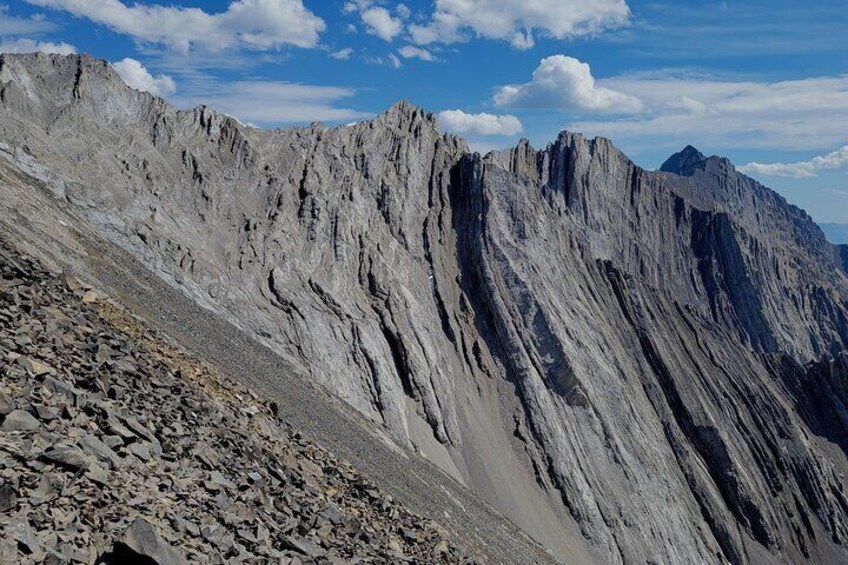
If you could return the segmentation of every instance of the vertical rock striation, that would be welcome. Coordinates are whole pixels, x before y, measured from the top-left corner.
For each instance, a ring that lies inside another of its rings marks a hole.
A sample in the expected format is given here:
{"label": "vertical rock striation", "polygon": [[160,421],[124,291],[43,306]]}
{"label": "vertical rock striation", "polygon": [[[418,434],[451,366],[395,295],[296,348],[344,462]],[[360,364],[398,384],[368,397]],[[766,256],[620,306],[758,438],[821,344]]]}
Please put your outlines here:
{"label": "vertical rock striation", "polygon": [[846,352],[848,348],[848,286],[844,248],[835,251],[809,217],[770,190],[735,171],[731,162],[687,148],[670,158],[657,173],[641,170],[607,140],[565,133],[542,151],[525,143],[484,157],[470,153],[462,139],[441,134],[434,116],[404,102],[368,122],[328,129],[318,125],[270,132],[250,128],[205,107],[179,112],[157,98],[128,89],[107,64],[86,57],[0,56],[0,63],[0,155],[85,215],[99,230],[197,301],[242,327],[365,415],[383,424],[398,442],[421,452],[498,507],[567,561],[594,560],[607,563],[750,563],[829,562],[846,559]]}

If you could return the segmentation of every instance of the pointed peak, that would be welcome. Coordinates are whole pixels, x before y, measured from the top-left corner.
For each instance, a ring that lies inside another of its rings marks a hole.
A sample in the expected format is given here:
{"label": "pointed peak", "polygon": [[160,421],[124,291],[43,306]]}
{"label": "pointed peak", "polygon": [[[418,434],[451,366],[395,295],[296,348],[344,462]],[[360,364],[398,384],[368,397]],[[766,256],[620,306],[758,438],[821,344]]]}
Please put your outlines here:
{"label": "pointed peak", "polygon": [[402,112],[420,110],[420,108],[414,105],[407,99],[403,99],[390,106],[389,111],[393,110]]}
{"label": "pointed peak", "polygon": [[390,107],[376,117],[374,121],[380,123],[394,127],[408,128],[415,124],[423,122],[428,124],[433,128],[437,128],[438,121],[435,115],[418,106],[412,104],[406,100],[401,100]]}
{"label": "pointed peak", "polygon": [[703,160],[707,157],[697,149],[691,145],[687,145],[679,154],[688,157],[695,158]]}
{"label": "pointed peak", "polygon": [[516,151],[526,152],[531,151],[536,151],[529,139],[525,138],[521,138],[515,146],[514,149]]}
{"label": "pointed peak", "polygon": [[684,149],[668,158],[659,169],[664,172],[677,174],[683,176],[688,176],[692,174],[696,168],[707,160],[707,157],[692,145],[687,145]]}
{"label": "pointed peak", "polygon": [[427,119],[435,119],[432,114],[420,107],[415,105],[404,99],[394,104],[381,114],[384,116],[395,116],[404,117],[412,119],[419,117]]}

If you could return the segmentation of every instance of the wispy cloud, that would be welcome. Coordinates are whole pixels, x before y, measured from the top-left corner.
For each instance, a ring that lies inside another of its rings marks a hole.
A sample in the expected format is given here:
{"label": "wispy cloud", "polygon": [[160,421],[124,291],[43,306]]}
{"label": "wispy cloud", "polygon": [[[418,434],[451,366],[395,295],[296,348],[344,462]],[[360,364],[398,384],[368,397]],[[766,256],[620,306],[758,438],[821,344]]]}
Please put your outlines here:
{"label": "wispy cloud", "polygon": [[638,98],[645,106],[641,113],[623,118],[601,119],[584,110],[584,117],[571,120],[566,127],[591,134],[610,137],[625,145],[650,145],[657,148],[674,147],[693,142],[728,148],[798,150],[818,150],[843,144],[846,137],[844,124],[848,122],[848,75],[828,76],[782,81],[744,81],[706,75],[672,72],[656,72],[620,76],[597,80],[597,85]]}
{"label": "wispy cloud", "polygon": [[628,27],[602,37],[601,41],[611,42],[635,55],[666,60],[693,60],[718,57],[735,58],[835,51],[844,52],[848,47],[848,37],[844,32],[848,17],[843,2],[827,0],[823,2],[807,3],[779,1],[766,4],[757,2],[739,3],[717,2],[688,5],[677,2],[654,2],[640,5]]}
{"label": "wispy cloud", "polygon": [[775,163],[765,164],[752,162],[738,168],[742,173],[760,175],[799,178],[815,177],[820,171],[831,170],[848,169],[848,145],[838,150],[823,156],[817,156],[807,161],[788,163]]}
{"label": "wispy cloud", "polygon": [[408,45],[398,49],[398,52],[401,56],[407,59],[417,58],[423,61],[432,62],[436,60],[435,56],[428,50],[410,45]]}
{"label": "wispy cloud", "polygon": [[9,14],[7,5],[0,5],[0,36],[15,36],[40,34],[55,31],[59,26],[49,21],[42,15],[37,15],[30,17],[18,17]]}
{"label": "wispy cloud", "polygon": [[184,53],[196,48],[214,51],[236,48],[256,50],[266,50],[288,45],[307,48],[316,46],[321,32],[326,28],[323,20],[304,7],[302,0],[238,0],[231,2],[225,12],[209,13],[201,9],[136,3],[129,6],[120,0],[26,0],[31,5],[65,11],[75,16],[85,18],[142,42],[165,45],[170,48]]}
{"label": "wispy cloud", "polygon": [[343,48],[336,51],[330,53],[330,57],[339,60],[349,60],[351,57],[354,51],[352,48],[348,47],[347,48]]}
{"label": "wispy cloud", "polygon": [[433,43],[452,43],[465,41],[474,36],[508,41],[516,49],[528,49],[534,46],[536,35],[558,39],[565,39],[596,34],[602,31],[624,25],[629,20],[630,10],[625,0],[535,0],[531,2],[524,0],[436,0],[436,7],[426,24],[409,26],[410,34],[415,42],[422,45]]}
{"label": "wispy cloud", "polygon": [[246,80],[240,81],[228,81],[212,77],[195,76],[192,80],[180,85],[180,95],[170,98],[177,106],[188,108],[203,104],[233,116],[245,123],[256,123],[263,126],[274,126],[317,121],[342,122],[370,117],[372,114],[341,106],[342,101],[355,95],[355,90],[336,86],[321,86],[275,81]]}

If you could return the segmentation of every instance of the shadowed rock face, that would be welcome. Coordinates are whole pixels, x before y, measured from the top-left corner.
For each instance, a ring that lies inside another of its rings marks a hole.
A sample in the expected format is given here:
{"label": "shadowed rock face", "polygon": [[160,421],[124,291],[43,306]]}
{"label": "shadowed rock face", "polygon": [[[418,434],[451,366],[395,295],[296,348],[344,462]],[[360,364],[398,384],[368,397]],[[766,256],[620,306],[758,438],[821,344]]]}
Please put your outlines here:
{"label": "shadowed rock face", "polygon": [[204,107],[181,113],[157,98],[128,89],[107,64],[88,57],[0,56],[0,154],[82,212],[100,231],[199,302],[243,328],[363,413],[385,425],[398,442],[427,455],[569,561],[628,563],[845,561],[848,505],[844,492],[848,329],[848,279],[844,274],[845,250],[833,247],[806,214],[716,157],[706,158],[691,146],[669,159],[658,173],[639,169],[607,140],[565,133],[541,152],[526,144],[482,157],[470,154],[463,140],[441,134],[433,116],[403,102],[371,121],[332,129],[317,126],[268,132],[250,128]]}

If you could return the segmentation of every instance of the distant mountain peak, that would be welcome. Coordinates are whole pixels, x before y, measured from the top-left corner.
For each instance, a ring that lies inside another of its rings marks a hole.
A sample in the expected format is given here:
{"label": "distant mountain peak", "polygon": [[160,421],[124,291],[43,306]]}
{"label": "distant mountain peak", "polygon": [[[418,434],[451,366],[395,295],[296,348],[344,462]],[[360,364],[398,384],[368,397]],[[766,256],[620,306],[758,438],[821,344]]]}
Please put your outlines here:
{"label": "distant mountain peak", "polygon": [[684,149],[668,158],[661,167],[659,171],[677,174],[683,176],[689,176],[700,165],[708,158],[692,145],[687,145]]}
{"label": "distant mountain peak", "polygon": [[408,123],[427,122],[433,126],[437,126],[437,119],[435,115],[419,106],[415,105],[405,99],[395,103],[378,116],[389,122],[400,123]]}

